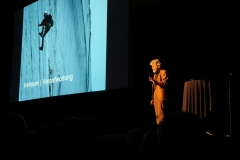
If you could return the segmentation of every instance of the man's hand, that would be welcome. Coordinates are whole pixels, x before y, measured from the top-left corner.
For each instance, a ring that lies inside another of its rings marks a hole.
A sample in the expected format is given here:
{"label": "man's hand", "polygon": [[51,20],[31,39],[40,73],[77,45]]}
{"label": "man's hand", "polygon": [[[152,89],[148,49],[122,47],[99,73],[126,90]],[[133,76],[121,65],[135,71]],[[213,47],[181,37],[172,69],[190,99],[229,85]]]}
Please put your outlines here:
{"label": "man's hand", "polygon": [[163,86],[168,84],[168,81],[167,83],[168,78],[166,78],[163,80],[159,82],[153,80],[153,78],[149,76],[149,81],[152,82],[153,85],[158,85]]}
{"label": "man's hand", "polygon": [[153,105],[154,103],[152,99],[150,102],[150,105]]}
{"label": "man's hand", "polygon": [[153,83],[154,83],[154,82],[153,78],[149,76],[149,81]]}
{"label": "man's hand", "polygon": [[168,84],[167,79],[168,81],[168,76],[167,78],[161,81],[161,83],[163,83],[164,85],[164,83]]}

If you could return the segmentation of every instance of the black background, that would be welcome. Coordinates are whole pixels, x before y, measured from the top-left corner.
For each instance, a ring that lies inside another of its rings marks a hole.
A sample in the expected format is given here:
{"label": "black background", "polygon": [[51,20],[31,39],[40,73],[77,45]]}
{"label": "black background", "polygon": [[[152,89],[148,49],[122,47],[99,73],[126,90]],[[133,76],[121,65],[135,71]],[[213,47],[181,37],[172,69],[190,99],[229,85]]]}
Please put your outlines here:
{"label": "black background", "polygon": [[228,78],[230,73],[232,73],[231,82],[232,122],[234,134],[239,134],[239,129],[237,125],[238,117],[238,94],[239,87],[238,82],[239,76],[237,38],[238,38],[237,27],[237,12],[236,5],[229,2],[199,1],[179,1],[175,0],[161,1],[154,0],[146,2],[131,0],[130,17],[130,30],[129,45],[130,53],[129,57],[130,63],[131,83],[132,87],[109,91],[65,96],[13,104],[8,103],[9,96],[13,29],[13,12],[17,9],[34,1],[21,1],[13,0],[11,1],[1,2],[1,25],[1,52],[3,56],[1,66],[3,73],[1,80],[3,88],[1,97],[2,101],[1,109],[3,114],[8,111],[16,111],[22,113],[28,121],[29,126],[39,125],[51,121],[58,121],[70,115],[77,115],[83,118],[94,116],[98,118],[103,125],[104,132],[109,132],[116,133],[125,132],[130,128],[141,127],[145,129],[151,128],[155,123],[153,108],[149,106],[149,102],[151,94],[151,85],[148,81],[148,76],[152,74],[149,64],[152,59],[159,58],[162,62],[164,68],[168,70],[170,82],[170,104],[172,110],[181,110],[182,104],[184,82],[190,79],[203,79],[211,81],[212,87],[214,118],[216,122],[215,127],[219,134],[229,134],[228,89]]}

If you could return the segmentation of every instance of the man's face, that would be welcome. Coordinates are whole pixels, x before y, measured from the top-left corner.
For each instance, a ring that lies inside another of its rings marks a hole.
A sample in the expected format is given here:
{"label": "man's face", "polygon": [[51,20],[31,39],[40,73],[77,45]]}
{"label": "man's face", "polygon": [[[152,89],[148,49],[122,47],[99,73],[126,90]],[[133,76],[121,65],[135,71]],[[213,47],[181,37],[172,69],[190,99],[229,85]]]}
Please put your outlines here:
{"label": "man's face", "polygon": [[156,63],[153,63],[152,67],[153,73],[156,73],[157,72],[159,68]]}

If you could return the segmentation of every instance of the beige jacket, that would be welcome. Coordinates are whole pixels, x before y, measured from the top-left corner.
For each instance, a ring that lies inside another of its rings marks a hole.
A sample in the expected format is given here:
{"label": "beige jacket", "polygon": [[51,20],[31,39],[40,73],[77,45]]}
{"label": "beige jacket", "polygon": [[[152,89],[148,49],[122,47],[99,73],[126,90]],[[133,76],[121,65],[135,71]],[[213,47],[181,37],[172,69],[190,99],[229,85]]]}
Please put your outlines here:
{"label": "beige jacket", "polygon": [[159,100],[163,100],[162,101],[168,100],[168,82],[167,71],[162,69],[161,69],[159,73],[158,74],[154,74],[153,80],[155,81],[155,85],[153,85],[153,101]]}

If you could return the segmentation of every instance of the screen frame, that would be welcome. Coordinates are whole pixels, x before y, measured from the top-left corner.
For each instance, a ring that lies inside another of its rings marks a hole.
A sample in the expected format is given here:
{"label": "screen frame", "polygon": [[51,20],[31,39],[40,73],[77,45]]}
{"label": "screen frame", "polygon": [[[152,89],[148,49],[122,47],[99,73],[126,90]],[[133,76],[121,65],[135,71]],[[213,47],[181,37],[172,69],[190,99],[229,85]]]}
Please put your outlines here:
{"label": "screen frame", "polygon": [[[108,0],[108,6],[107,13],[108,11],[107,23],[108,21],[107,28],[107,46],[106,51],[107,49],[106,66],[106,90],[98,91],[92,91],[95,92],[103,92],[109,90],[119,89],[126,88],[131,88],[132,81],[131,74],[132,76],[131,65],[130,38],[130,2],[127,0],[117,0],[111,1],[113,0]],[[37,1],[31,3],[19,8],[14,11],[13,15],[14,19],[13,34],[13,48],[11,62],[12,66],[11,71],[10,92],[9,103],[20,102],[24,102],[18,100],[19,92],[20,69],[20,65],[21,55],[14,53],[21,49],[21,43],[17,43],[17,41],[21,41],[22,33],[20,30],[22,30],[22,23],[18,23],[23,19],[23,8]],[[120,28],[116,28],[116,25],[111,24],[111,21],[114,21],[115,18],[119,20],[118,24],[122,24]],[[119,37],[117,41],[112,41],[111,35],[115,33]],[[32,101],[42,99],[53,98],[51,97],[45,97],[43,98],[28,100],[26,101]],[[119,77],[124,78],[124,85],[120,84]],[[79,94],[91,93],[92,92],[76,93]],[[59,95],[62,96],[69,96],[73,94],[68,94],[66,95]],[[116,53],[118,54],[109,54],[110,53]],[[53,97],[59,97],[58,95]],[[113,13],[115,14],[108,14]],[[15,20],[18,19],[18,21]]]}

